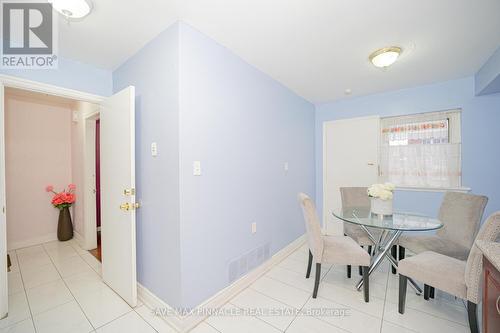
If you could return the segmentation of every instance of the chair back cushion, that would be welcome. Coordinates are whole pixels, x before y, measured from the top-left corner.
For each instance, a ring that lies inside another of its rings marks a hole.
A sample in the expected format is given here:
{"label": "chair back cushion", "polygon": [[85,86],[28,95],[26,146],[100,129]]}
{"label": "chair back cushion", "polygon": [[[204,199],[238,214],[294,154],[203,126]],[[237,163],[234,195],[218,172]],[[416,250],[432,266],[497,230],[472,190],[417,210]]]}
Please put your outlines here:
{"label": "chair back cushion", "polygon": [[319,220],[314,203],[307,195],[303,193],[299,193],[298,198],[303,212],[307,234],[307,238],[309,247],[313,255],[314,261],[317,263],[321,263],[324,245]]}
{"label": "chair back cushion", "polygon": [[479,228],[486,204],[488,200],[487,196],[475,195],[466,193],[452,192],[447,192],[445,195],[439,211],[439,220],[445,225],[436,233],[441,237],[463,246],[468,249],[471,248]]}
{"label": "chair back cushion", "polygon": [[370,207],[370,201],[369,197],[367,193],[367,187],[342,187],[340,188],[342,207],[346,208],[347,207]]}
{"label": "chair back cushion", "polygon": [[[477,304],[478,304],[481,298],[480,296],[482,269],[482,264],[483,256],[481,250],[474,244],[471,250],[466,264],[465,277],[465,281],[467,288],[467,299]],[[500,211],[497,211],[490,216],[482,226],[475,240],[490,241],[496,241],[500,234]]]}

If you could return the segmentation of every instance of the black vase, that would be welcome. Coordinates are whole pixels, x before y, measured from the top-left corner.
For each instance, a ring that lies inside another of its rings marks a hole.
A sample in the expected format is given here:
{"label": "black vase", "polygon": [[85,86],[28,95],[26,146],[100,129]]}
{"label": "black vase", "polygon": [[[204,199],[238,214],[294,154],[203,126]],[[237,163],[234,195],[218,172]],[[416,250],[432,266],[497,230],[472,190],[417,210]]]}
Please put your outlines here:
{"label": "black vase", "polygon": [[70,212],[68,207],[66,207],[62,209],[61,208],[58,221],[58,225],[57,236],[59,241],[65,241],[69,240],[73,238],[73,227]]}

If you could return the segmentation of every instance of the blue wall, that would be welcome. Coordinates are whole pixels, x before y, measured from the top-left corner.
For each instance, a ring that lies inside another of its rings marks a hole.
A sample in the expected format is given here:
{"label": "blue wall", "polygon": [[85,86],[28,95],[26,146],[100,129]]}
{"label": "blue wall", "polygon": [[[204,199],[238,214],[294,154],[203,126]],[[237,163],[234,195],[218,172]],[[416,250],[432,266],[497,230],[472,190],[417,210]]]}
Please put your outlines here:
{"label": "blue wall", "polygon": [[[179,205],[179,152],[178,67],[178,43],[179,31],[178,24],[174,24],[148,44],[113,73],[114,91],[116,92],[130,85],[136,86],[136,175],[137,197],[142,206],[137,212],[137,263],[138,281],[171,306],[181,305]],[[153,141],[158,144],[158,157],[151,157],[150,146]]]}
{"label": "blue wall", "polygon": [[104,96],[110,96],[112,93],[112,75],[111,71],[97,68],[93,66],[70,60],[59,58],[58,69],[44,69],[22,70],[0,70],[1,74],[9,75],[62,87],[81,91]]}
{"label": "blue wall", "polygon": [[500,46],[488,60],[475,75],[475,89],[476,95],[482,95],[494,93],[500,93]]}
{"label": "blue wall", "polygon": [[[137,174],[137,195],[142,204],[137,216],[137,257],[139,282],[171,306],[180,307],[196,306],[228,285],[228,261],[270,241],[272,254],[276,252],[304,233],[304,225],[296,197],[298,191],[314,194],[314,106],[291,92],[210,39],[182,23],[177,23],[161,34],[113,73],[114,92],[130,85],[136,86]],[[196,159],[202,162],[202,177],[192,176],[192,164]],[[150,157],[150,144],[155,140],[158,144],[158,157]],[[251,222],[257,222],[258,233],[251,235]],[[289,162],[290,170],[284,173],[284,162]]]}
{"label": "blue wall", "polygon": [[[197,305],[228,285],[228,265],[231,260],[267,242],[271,243],[271,254],[276,252],[303,234],[305,230],[301,211],[296,198],[299,190],[314,195],[314,106],[298,96],[212,40],[185,24],[180,24],[180,100],[181,249],[183,305],[189,307]],[[201,161],[202,176],[198,177],[192,175],[192,163],[196,160]],[[257,233],[251,235],[251,222],[257,222]],[[283,164],[289,161],[289,172],[285,173]]]}
{"label": "blue wall", "polygon": [[[472,192],[486,195],[490,198],[485,213],[485,218],[492,212],[500,209],[500,154],[497,146],[500,142],[500,132],[498,128],[500,121],[500,94],[496,94],[476,97],[474,89],[474,77],[378,94],[342,100],[330,103],[316,105],[316,194],[318,206],[322,205],[323,182],[322,177],[322,122],[330,120],[368,116],[373,115],[388,116],[409,114],[458,108],[462,108],[462,151],[463,185],[472,188]],[[395,197],[395,208],[436,215],[442,198],[442,193],[398,191]]]}

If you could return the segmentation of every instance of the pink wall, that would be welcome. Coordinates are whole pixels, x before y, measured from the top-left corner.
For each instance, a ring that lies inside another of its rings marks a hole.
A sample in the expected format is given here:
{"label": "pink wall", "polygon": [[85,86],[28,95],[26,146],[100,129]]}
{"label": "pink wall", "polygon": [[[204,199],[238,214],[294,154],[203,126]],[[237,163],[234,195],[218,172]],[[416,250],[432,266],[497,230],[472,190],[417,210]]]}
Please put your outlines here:
{"label": "pink wall", "polygon": [[72,181],[71,125],[71,105],[58,103],[50,100],[36,99],[32,97],[6,94],[5,105],[6,165],[7,219],[7,239],[9,248],[22,247],[56,238],[58,210],[52,207],[50,203],[51,196],[44,191],[46,184],[53,184],[56,189],[61,189]]}

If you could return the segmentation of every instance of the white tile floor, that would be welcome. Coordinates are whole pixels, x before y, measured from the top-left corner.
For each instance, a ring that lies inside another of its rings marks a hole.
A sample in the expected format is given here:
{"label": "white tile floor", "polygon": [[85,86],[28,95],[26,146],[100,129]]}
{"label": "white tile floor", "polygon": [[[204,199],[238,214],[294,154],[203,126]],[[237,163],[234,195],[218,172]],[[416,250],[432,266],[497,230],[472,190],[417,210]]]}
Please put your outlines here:
{"label": "white tile floor", "polygon": [[[224,306],[224,310],[231,311],[246,309],[261,311],[267,309],[279,309],[291,313],[297,310],[312,311],[319,309],[337,309],[347,314],[341,316],[323,315],[317,313],[310,315],[300,315],[270,316],[257,312],[247,315],[209,317],[190,332],[194,333],[293,332],[298,333],[321,332],[440,332],[468,332],[466,309],[462,301],[438,291],[434,300],[425,301],[408,287],[406,315],[400,315],[397,311],[397,276],[390,273],[387,263],[371,276],[370,303],[365,303],[360,292],[355,291],[354,286],[359,277],[353,268],[353,279],[347,279],[345,267],[324,266],[322,270],[322,281],[317,299],[311,299],[312,279],[306,280],[304,276],[307,257],[307,248],[303,246],[268,272]],[[91,255],[79,247],[75,241],[63,242],[54,242],[10,252],[13,266],[9,276],[9,295],[10,311],[8,319],[0,320],[0,332],[43,333],[76,333],[103,332],[146,333],[150,332],[175,333],[161,318],[154,316],[151,310],[142,304],[133,309],[102,282],[100,275],[101,270],[100,263]]]}

